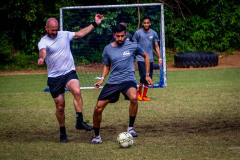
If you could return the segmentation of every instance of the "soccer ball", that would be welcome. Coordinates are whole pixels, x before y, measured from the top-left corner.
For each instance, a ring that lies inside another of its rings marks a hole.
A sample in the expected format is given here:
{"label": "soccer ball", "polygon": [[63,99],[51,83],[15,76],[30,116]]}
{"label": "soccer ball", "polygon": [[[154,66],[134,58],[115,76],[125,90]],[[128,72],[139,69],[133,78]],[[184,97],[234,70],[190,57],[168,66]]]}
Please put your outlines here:
{"label": "soccer ball", "polygon": [[131,134],[127,132],[123,132],[119,134],[117,138],[117,143],[118,143],[120,147],[125,148],[127,148],[128,146],[128,148],[132,146],[133,144],[133,138]]}

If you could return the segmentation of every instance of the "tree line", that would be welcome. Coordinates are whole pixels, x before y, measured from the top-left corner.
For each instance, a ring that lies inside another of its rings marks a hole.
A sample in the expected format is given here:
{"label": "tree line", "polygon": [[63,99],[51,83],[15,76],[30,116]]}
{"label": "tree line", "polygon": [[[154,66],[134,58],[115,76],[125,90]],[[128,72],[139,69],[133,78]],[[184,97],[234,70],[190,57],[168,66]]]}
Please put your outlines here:
{"label": "tree line", "polygon": [[240,2],[236,0],[154,0],[97,0],[88,2],[81,0],[46,0],[9,0],[0,2],[1,25],[0,50],[0,70],[9,69],[13,69],[36,68],[36,61],[38,58],[38,50],[37,45],[40,39],[45,34],[44,25],[48,17],[55,17],[59,19],[59,8],[69,6],[107,5],[122,4],[149,3],[164,3],[165,7],[165,17],[166,47],[175,49],[179,52],[206,51],[223,51],[236,50],[240,49]]}

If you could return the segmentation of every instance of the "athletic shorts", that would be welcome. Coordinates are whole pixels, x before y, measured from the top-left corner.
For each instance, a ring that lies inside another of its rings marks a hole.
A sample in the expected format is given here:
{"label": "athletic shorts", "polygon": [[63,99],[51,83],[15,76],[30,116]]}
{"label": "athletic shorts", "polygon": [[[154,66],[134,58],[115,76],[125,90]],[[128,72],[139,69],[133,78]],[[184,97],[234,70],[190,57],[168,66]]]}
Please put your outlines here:
{"label": "athletic shorts", "polygon": [[[138,61],[138,67],[140,78],[140,83],[147,84],[149,83],[145,80],[146,75],[146,71],[145,62],[139,61]],[[152,79],[153,71],[153,62],[150,62],[150,76]]]}
{"label": "athletic shorts", "polygon": [[126,97],[127,97],[126,92],[132,87],[136,88],[137,90],[137,86],[136,82],[132,81],[126,81],[128,82],[124,82],[120,84],[106,84],[103,88],[98,98],[98,100],[110,100],[110,103],[114,103],[118,101],[119,100],[120,92]]}
{"label": "athletic shorts", "polygon": [[67,83],[68,82],[72,79],[78,79],[78,77],[75,70],[73,70],[71,71],[65,75],[56,77],[48,77],[48,79],[47,83],[49,87],[50,91],[51,94],[53,98],[55,98],[59,96],[61,94],[65,92],[65,88]]}

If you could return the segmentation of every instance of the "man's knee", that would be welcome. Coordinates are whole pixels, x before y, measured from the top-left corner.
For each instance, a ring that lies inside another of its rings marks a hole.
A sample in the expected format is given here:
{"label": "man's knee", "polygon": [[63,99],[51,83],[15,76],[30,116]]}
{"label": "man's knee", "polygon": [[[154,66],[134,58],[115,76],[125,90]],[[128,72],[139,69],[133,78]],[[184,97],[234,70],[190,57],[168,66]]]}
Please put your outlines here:
{"label": "man's knee", "polygon": [[71,89],[73,90],[71,91],[73,95],[77,96],[81,96],[81,93],[80,88],[73,88],[75,89]]}
{"label": "man's knee", "polygon": [[65,113],[64,112],[65,106],[63,105],[57,105],[56,108],[57,112],[59,112],[61,114]]}
{"label": "man's knee", "polygon": [[134,105],[136,105],[138,102],[137,97],[133,98],[130,98],[130,103]]}
{"label": "man's knee", "polygon": [[75,89],[71,92],[74,97],[75,100],[79,102],[80,101],[82,101],[82,97],[81,94],[80,89]]}
{"label": "man's knee", "polygon": [[132,105],[136,105],[138,101],[137,96],[137,94],[130,94],[129,96],[130,104]]}
{"label": "man's knee", "polygon": [[130,96],[129,94],[129,99],[135,101],[133,100],[137,100],[137,94],[131,94]]}
{"label": "man's knee", "polygon": [[97,115],[101,114],[102,113],[104,108],[102,106],[96,105],[95,107],[94,114]]}

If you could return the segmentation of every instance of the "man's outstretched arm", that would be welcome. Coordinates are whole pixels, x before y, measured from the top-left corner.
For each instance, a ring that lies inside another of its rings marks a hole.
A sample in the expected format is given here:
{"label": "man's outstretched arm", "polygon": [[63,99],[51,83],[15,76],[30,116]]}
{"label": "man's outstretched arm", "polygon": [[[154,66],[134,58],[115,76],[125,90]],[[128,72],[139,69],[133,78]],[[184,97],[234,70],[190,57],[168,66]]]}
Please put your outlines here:
{"label": "man's outstretched arm", "polygon": [[82,29],[77,32],[75,32],[74,40],[75,39],[81,38],[85,36],[93,30],[96,26],[100,24],[104,17],[103,15],[97,14],[95,17],[95,21],[93,23],[86,27]]}

